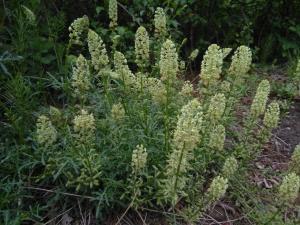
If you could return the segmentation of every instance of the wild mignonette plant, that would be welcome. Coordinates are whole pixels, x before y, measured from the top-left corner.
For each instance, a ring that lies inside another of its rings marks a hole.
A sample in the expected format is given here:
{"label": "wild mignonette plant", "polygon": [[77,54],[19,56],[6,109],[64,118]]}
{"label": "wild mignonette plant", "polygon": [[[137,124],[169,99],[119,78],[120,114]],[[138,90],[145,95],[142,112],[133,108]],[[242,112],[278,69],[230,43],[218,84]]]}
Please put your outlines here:
{"label": "wild mignonette plant", "polygon": [[117,20],[118,22],[118,5],[117,0],[109,0],[109,8],[108,12],[110,21],[110,25],[109,23],[110,28],[114,28],[118,25]]}
{"label": "wild mignonette plant", "polygon": [[164,40],[167,34],[167,27],[166,22],[167,24],[166,16],[163,8],[158,7],[155,12],[154,21],[155,32],[155,36],[156,38]]}
{"label": "wild mignonette plant", "polygon": [[[279,107],[276,101],[267,105],[270,88],[269,81],[263,80],[259,85],[244,123],[242,135],[232,141],[230,148],[225,143],[232,124],[228,123],[228,118],[234,117],[235,106],[242,96],[237,92],[238,86],[249,78],[252,56],[249,48],[243,45],[235,51],[229,68],[223,68],[223,62],[232,49],[227,48],[223,49],[215,44],[210,45],[204,56],[201,64],[200,83],[196,89],[190,81],[182,81],[179,76],[181,72],[180,65],[186,63],[181,58],[175,43],[167,36],[166,16],[163,9],[157,8],[154,18],[155,42],[161,48],[152,50],[149,46],[150,33],[142,26],[137,29],[135,37],[135,67],[130,68],[125,55],[116,48],[107,48],[100,35],[90,29],[87,16],[77,19],[70,26],[70,42],[81,46],[68,83],[72,90],[61,109],[50,107],[49,111],[42,114],[37,118],[35,144],[42,152],[51,151],[46,157],[38,152],[36,157],[41,157],[41,173],[37,182],[48,182],[79,194],[94,195],[97,202],[97,210],[119,209],[125,206],[137,208],[142,207],[168,208],[180,219],[184,219],[192,223],[197,221],[207,209],[221,199],[234,182],[236,170],[246,167],[244,161],[254,159],[260,146],[269,139],[272,130],[279,124]],[[279,192],[281,201],[293,201],[299,188],[299,178],[292,173],[283,182]],[[110,0],[109,7],[110,28],[114,29],[117,25],[117,1]],[[199,51],[193,51],[188,60],[195,60]],[[299,158],[296,150],[291,165]],[[184,203],[182,210],[177,207],[178,203]],[[298,172],[297,166],[291,166],[292,170]],[[51,182],[47,176],[53,176]],[[257,130],[259,135],[254,135]]]}
{"label": "wild mignonette plant", "polygon": [[69,30],[69,45],[74,45],[72,44],[79,45],[83,45],[83,41],[84,39],[89,26],[89,20],[87,16],[83,16],[83,17],[77,19],[70,25]]}

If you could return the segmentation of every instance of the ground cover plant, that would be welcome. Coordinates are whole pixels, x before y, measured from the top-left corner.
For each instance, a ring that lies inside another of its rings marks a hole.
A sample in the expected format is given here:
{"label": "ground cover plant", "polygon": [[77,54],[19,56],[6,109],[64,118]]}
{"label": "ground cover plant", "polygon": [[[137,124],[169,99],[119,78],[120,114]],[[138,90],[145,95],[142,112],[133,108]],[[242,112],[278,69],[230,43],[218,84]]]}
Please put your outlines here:
{"label": "ground cover plant", "polygon": [[[280,118],[280,103],[270,95],[272,87],[269,80],[259,76],[251,70],[253,56],[250,48],[242,45],[235,49],[223,48],[216,44],[209,45],[203,57],[197,79],[190,81],[186,78],[190,65],[197,57],[199,52],[196,48],[185,60],[181,44],[175,42],[167,26],[167,16],[163,8],[156,8],[153,18],[153,32],[140,25],[132,41],[134,62],[128,63],[125,55],[121,51],[124,47],[116,30],[119,22],[117,1],[111,0],[108,9],[111,41],[107,44],[97,32],[91,28],[89,16],[82,16],[73,21],[69,27],[69,39],[65,54],[66,65],[62,65],[61,76],[49,73],[44,83],[55,100],[46,100],[43,106],[30,108],[34,103],[34,95],[20,75],[11,80],[8,93],[15,92],[16,107],[8,106],[4,116],[11,118],[17,113],[26,113],[22,120],[14,119],[13,125],[21,130],[12,138],[5,134],[1,141],[1,196],[1,223],[6,224],[105,224],[111,219],[113,224],[126,224],[126,214],[136,213],[145,224],[142,214],[151,212],[160,219],[152,224],[196,224],[202,222],[207,213],[224,197],[240,207],[241,214],[249,214],[248,221],[240,219],[242,224],[295,224],[299,223],[297,196],[300,188],[299,145],[295,148],[287,169],[279,174],[280,181],[275,189],[265,191],[263,195],[272,197],[273,202],[260,199],[261,190],[252,186],[248,180],[253,162],[261,153],[264,145],[271,138],[273,129],[277,128]],[[300,61],[295,68],[292,83],[296,95],[299,90]],[[33,127],[26,127],[23,123],[25,118],[35,121]],[[245,97],[250,98],[250,105],[241,104]],[[243,117],[237,115],[238,107],[243,107]],[[26,9],[27,13],[32,16],[31,11]],[[266,213],[260,214],[261,208]]]}

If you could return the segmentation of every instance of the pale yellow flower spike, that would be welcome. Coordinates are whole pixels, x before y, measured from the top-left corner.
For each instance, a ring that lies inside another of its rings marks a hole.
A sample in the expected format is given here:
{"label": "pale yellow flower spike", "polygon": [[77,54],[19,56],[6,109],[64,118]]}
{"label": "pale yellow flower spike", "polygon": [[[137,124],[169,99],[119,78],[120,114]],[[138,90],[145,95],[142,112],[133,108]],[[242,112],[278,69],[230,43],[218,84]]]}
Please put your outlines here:
{"label": "pale yellow flower spike", "polygon": [[263,114],[264,114],[266,106],[266,105],[270,91],[270,85],[268,80],[265,80],[261,81],[257,89],[256,94],[253,100],[251,107],[251,116],[254,118],[256,118]]}
{"label": "pale yellow flower spike", "polygon": [[284,177],[282,183],[279,188],[279,194],[278,192],[279,198],[279,200],[284,204],[288,204],[293,203],[296,199],[298,195],[300,186],[300,177],[296,175],[296,174],[292,172]]}
{"label": "pale yellow flower spike", "polygon": [[213,44],[208,47],[207,51],[206,51],[201,64],[201,71],[200,78],[204,86],[208,86],[215,83],[219,80],[222,71],[223,59],[223,52],[218,45],[214,44]]}
{"label": "pale yellow flower spike", "polygon": [[77,59],[76,64],[73,68],[72,82],[71,84],[74,89],[75,95],[79,97],[81,97],[87,93],[90,90],[91,86],[90,74],[89,70],[89,66],[87,60],[80,54],[78,58]]}
{"label": "pale yellow flower spike", "polygon": [[118,17],[118,9],[117,0],[109,0],[109,10],[108,10],[110,22],[109,26],[112,28],[115,28],[118,24],[117,25]]}
{"label": "pale yellow flower spike", "polygon": [[104,69],[109,64],[109,60],[106,49],[105,45],[102,40],[100,36],[94,31],[93,30],[89,30],[88,35],[88,44],[89,52],[91,55],[91,61],[92,65],[97,72],[99,73],[101,69]]}
{"label": "pale yellow flower spike", "polygon": [[158,7],[155,12],[154,20],[155,32],[155,37],[162,39],[166,37],[167,33],[166,18],[166,16],[164,10],[162,8]]}
{"label": "pale yellow flower spike", "polygon": [[175,45],[172,41],[168,39],[163,44],[161,50],[161,52],[159,64],[160,69],[161,79],[163,81],[173,82],[176,78],[179,68],[178,63],[178,54],[177,54]]}
{"label": "pale yellow flower spike", "polygon": [[145,67],[149,64],[149,36],[147,30],[142,26],[140,26],[136,32],[135,37],[135,62],[136,62],[138,67],[141,69]]}

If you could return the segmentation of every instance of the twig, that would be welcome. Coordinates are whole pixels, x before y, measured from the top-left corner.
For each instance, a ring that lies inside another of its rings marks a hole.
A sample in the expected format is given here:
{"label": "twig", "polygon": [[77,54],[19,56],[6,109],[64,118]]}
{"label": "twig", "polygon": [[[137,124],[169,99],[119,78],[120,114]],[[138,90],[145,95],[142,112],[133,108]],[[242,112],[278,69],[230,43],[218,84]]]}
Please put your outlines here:
{"label": "twig", "polygon": [[81,215],[83,225],[86,225],[86,221],[85,223],[86,218],[83,216],[80,204],[79,200],[77,199],[79,211],[80,213],[80,217]]}
{"label": "twig", "polygon": [[124,5],[119,2],[116,3],[126,12],[131,16],[133,21],[136,22],[140,27],[140,24],[136,19],[134,15],[128,11]]}
{"label": "twig", "polygon": [[120,218],[118,220],[116,224],[114,225],[118,225],[122,220],[127,213],[130,208],[132,207],[133,203],[133,201],[132,201],[127,208]]}
{"label": "twig", "polygon": [[151,212],[153,212],[161,214],[165,214],[173,216],[179,216],[177,214],[166,212],[167,211],[162,212],[158,210],[145,208],[144,207],[140,207],[140,209],[145,210]]}
{"label": "twig", "polygon": [[211,224],[215,223],[220,225],[222,224],[215,219],[209,215],[205,213],[204,214],[205,216],[209,218],[214,222],[210,223]]}
{"label": "twig", "polygon": [[135,210],[138,215],[142,221],[143,223],[143,225],[147,225],[145,221],[142,217],[140,213],[137,211],[139,210]]}
{"label": "twig", "polygon": [[44,224],[45,225],[46,225],[57,219],[59,217],[65,214],[71,210],[72,209],[74,208],[72,207],[62,213],[58,215]]}
{"label": "twig", "polygon": [[80,195],[71,193],[56,191],[51,190],[42,188],[34,187],[22,187],[26,189],[27,189],[40,191],[52,193],[65,195],[73,197],[82,198],[93,200],[95,200],[95,198],[90,196]]}

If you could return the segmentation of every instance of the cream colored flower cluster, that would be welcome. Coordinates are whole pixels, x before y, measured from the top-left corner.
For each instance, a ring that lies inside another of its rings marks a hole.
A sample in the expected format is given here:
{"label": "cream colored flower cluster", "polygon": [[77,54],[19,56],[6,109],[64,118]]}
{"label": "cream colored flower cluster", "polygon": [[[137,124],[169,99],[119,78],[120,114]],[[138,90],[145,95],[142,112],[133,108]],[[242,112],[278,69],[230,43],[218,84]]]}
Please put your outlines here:
{"label": "cream colored flower cluster", "polygon": [[186,172],[188,171],[189,167],[189,162],[193,155],[193,151],[194,149],[200,141],[200,132],[202,124],[202,107],[197,99],[193,99],[186,105],[181,109],[181,113],[178,119],[176,128],[174,132],[174,136],[172,142],[172,151],[169,155],[165,174],[166,178],[164,182],[164,187],[163,187],[165,198],[175,204],[178,199],[178,194],[182,192],[186,184],[187,178]]}
{"label": "cream colored flower cluster", "polygon": [[281,203],[286,204],[290,204],[294,202],[298,196],[300,185],[300,177],[293,173],[294,172],[290,173],[284,177],[282,183],[279,188],[279,199]]}
{"label": "cream colored flower cluster", "polygon": [[277,102],[274,102],[270,103],[265,113],[263,122],[264,124],[267,128],[272,129],[276,128],[278,126],[280,111],[279,104]]}
{"label": "cream colored flower cluster", "polygon": [[166,37],[167,33],[166,18],[166,16],[164,10],[162,8],[158,7],[155,12],[154,20],[155,32],[155,37],[159,38],[163,38]]}
{"label": "cream colored flower cluster", "polygon": [[220,199],[225,193],[228,187],[228,179],[226,178],[220,177],[222,176],[218,176],[214,178],[209,188],[208,189],[206,194],[208,199],[209,199],[209,202],[212,203]]}
{"label": "cream colored flower cluster", "polygon": [[209,147],[218,151],[222,151],[224,147],[225,135],[225,127],[223,125],[219,124],[211,131],[209,143]]}
{"label": "cream colored flower cluster", "polygon": [[94,145],[95,137],[95,131],[96,129],[95,124],[95,120],[93,114],[88,114],[88,112],[86,110],[82,109],[79,115],[75,116],[75,117],[73,121],[74,127],[73,127],[76,134],[76,142],[80,145],[87,145],[92,146]]}
{"label": "cream colored flower cluster", "polygon": [[263,114],[264,114],[266,106],[266,105],[270,91],[270,85],[268,80],[264,80],[262,81],[261,81],[257,89],[256,94],[253,100],[250,111],[251,111],[251,116],[254,118],[256,118]]}
{"label": "cream colored flower cluster", "polygon": [[80,97],[84,96],[91,87],[90,75],[89,66],[87,60],[80,54],[76,61],[76,65],[73,68],[72,82],[71,84],[74,89],[75,95]]}
{"label": "cream colored flower cluster", "polygon": [[242,77],[246,74],[247,74],[250,69],[250,68],[252,61],[252,53],[250,48],[246,46],[241,46],[237,48],[237,49],[234,53],[231,64],[229,69],[229,73],[233,78]]}
{"label": "cream colored flower cluster", "polygon": [[89,20],[87,16],[86,15],[73,21],[69,28],[69,32],[70,44],[72,44],[83,45],[82,36],[88,31],[89,27]]}
{"label": "cream colored flower cluster", "polygon": [[120,103],[118,103],[113,105],[111,111],[111,115],[112,119],[116,122],[119,122],[123,120],[125,116],[125,111],[123,105]]}
{"label": "cream colored flower cluster", "polygon": [[50,120],[47,116],[43,115],[42,115],[38,117],[36,127],[36,136],[37,142],[40,147],[48,148],[52,145],[54,144],[57,139],[57,132],[55,128],[52,124]]}
{"label": "cream colored flower cluster", "polygon": [[221,119],[224,113],[226,105],[226,99],[223,93],[218,93],[211,98],[207,113],[208,117],[208,118],[211,122],[216,123]]}
{"label": "cream colored flower cluster", "polygon": [[88,35],[88,44],[89,52],[91,56],[91,62],[96,72],[97,70],[98,74],[102,68],[103,70],[109,64],[109,60],[106,49],[105,45],[102,40],[100,36],[94,31],[93,30],[89,30]]}
{"label": "cream colored flower cluster", "polygon": [[234,157],[230,157],[226,159],[222,169],[222,176],[228,179],[230,179],[236,171],[238,167],[238,163],[236,159]]}
{"label": "cream colored flower cluster", "polygon": [[149,36],[147,30],[142,26],[140,26],[137,30],[135,36],[135,61],[137,65],[140,69],[142,69],[149,64]]}
{"label": "cream colored flower cluster", "polygon": [[189,81],[185,81],[180,92],[180,95],[188,97],[192,96],[192,95],[194,91],[194,89],[192,83]]}
{"label": "cream colored flower cluster", "polygon": [[118,17],[118,9],[117,0],[109,0],[109,9],[108,11],[110,22],[109,26],[112,28],[116,27],[118,24],[117,25]]}
{"label": "cream colored flower cluster", "polygon": [[201,71],[200,78],[205,87],[206,86],[216,83],[217,80],[219,80],[222,71],[223,59],[223,53],[219,46],[215,44],[213,44],[208,47],[207,51],[206,51],[201,64]]}
{"label": "cream colored flower cluster", "polygon": [[175,45],[172,41],[168,39],[163,44],[161,50],[161,52],[159,64],[161,79],[162,81],[173,82],[176,78],[176,76],[178,72],[178,54],[177,54]]}
{"label": "cream colored flower cluster", "polygon": [[120,52],[116,51],[114,55],[114,67],[116,72],[119,76],[119,80],[120,78],[124,83],[126,86],[131,85],[135,83],[135,78],[128,66],[127,61],[124,55]]}
{"label": "cream colored flower cluster", "polygon": [[146,148],[143,147],[143,145],[138,145],[137,144],[136,149],[133,150],[132,156],[132,160],[131,164],[132,168],[132,173],[136,175],[141,173],[141,171],[145,168],[147,160],[148,152],[147,154]]}

